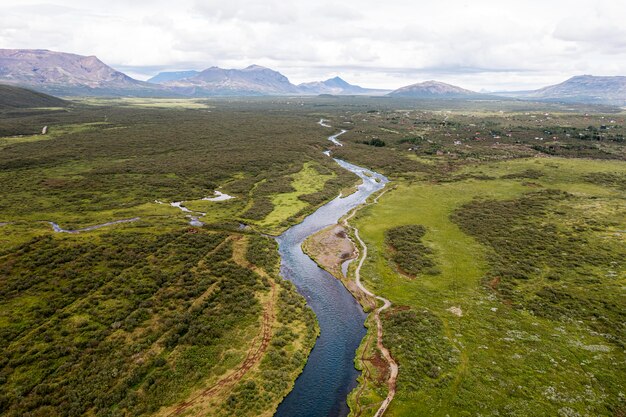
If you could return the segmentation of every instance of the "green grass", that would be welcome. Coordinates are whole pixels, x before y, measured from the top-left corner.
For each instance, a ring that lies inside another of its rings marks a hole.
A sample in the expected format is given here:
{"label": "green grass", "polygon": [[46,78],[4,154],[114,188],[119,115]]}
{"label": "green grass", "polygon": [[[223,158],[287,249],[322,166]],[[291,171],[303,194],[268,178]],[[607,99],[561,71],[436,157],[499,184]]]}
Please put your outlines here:
{"label": "green grass", "polygon": [[[388,412],[392,416],[433,415],[437,416],[476,415],[610,415],[625,407],[619,395],[625,375],[623,348],[610,337],[603,337],[590,317],[581,318],[582,310],[559,316],[549,315],[531,303],[539,289],[537,278],[519,283],[516,288],[525,298],[521,304],[502,297],[485,285],[484,279],[491,269],[491,260],[499,256],[498,249],[483,245],[474,237],[467,235],[450,217],[476,197],[482,201],[514,200],[544,187],[555,188],[570,192],[579,203],[561,205],[553,210],[562,214],[534,220],[548,222],[567,227],[587,215],[590,220],[611,217],[610,228],[624,228],[623,193],[611,188],[587,183],[583,177],[590,172],[625,172],[624,163],[552,159],[527,159],[466,167],[461,172],[499,177],[514,172],[520,173],[532,168],[542,172],[543,176],[531,180],[521,179],[461,180],[447,183],[401,182],[375,205],[363,210],[355,221],[371,253],[362,273],[366,285],[376,293],[388,298],[397,306],[408,306],[416,318],[403,318],[404,310],[392,310],[384,319],[386,341],[400,364],[398,392]],[[435,263],[442,273],[408,278],[398,273],[386,256],[385,231],[407,224],[424,225],[427,231],[422,242],[433,250]],[[624,268],[615,264],[617,278],[603,279],[607,288],[586,287],[599,294],[605,291],[614,302],[623,303]],[[563,286],[585,286],[583,272],[561,278]],[[588,234],[589,245],[598,245],[607,235],[602,225],[598,235]],[[585,308],[585,296],[582,292],[570,302],[570,308]],[[614,239],[624,239],[613,235],[612,256],[626,255]],[[458,317],[447,309],[461,307],[464,316]],[[589,211],[591,202],[597,202],[595,215]],[[424,321],[423,314],[433,315],[433,321]],[[490,223],[476,223],[488,231]],[[616,324],[612,324],[612,332],[621,332]],[[615,314],[606,309],[601,314]]]}
{"label": "green grass", "polygon": [[309,203],[300,199],[304,195],[322,191],[326,182],[336,176],[332,172],[328,175],[320,174],[314,167],[312,163],[305,163],[300,171],[292,175],[291,187],[293,191],[274,195],[271,199],[274,209],[258,224],[266,230],[275,230],[283,222],[289,218],[296,215],[309,206]]}
{"label": "green grass", "polygon": [[[103,122],[94,122],[92,123],[86,123],[56,126],[53,128],[49,128],[47,134],[25,135],[4,137],[0,137],[0,148],[22,143],[34,142],[38,141],[49,140],[69,134],[83,132],[107,124]],[[43,126],[41,126],[42,130]]]}
{"label": "green grass", "polygon": [[96,105],[100,106],[105,105],[110,105],[131,107],[148,108],[175,109],[209,109],[215,107],[208,104],[206,100],[194,99],[175,99],[159,98],[161,99],[145,98],[76,98],[76,102],[92,105]]}

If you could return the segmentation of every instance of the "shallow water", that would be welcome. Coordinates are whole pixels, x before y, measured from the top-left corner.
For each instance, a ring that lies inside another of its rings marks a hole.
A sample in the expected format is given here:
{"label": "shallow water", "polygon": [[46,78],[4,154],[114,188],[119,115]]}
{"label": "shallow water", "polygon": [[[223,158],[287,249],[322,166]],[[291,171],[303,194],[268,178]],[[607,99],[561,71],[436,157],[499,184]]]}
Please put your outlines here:
{"label": "shallow water", "polygon": [[73,230],[69,230],[61,228],[57,223],[53,222],[47,222],[52,226],[54,231],[58,233],[78,233],[95,230],[104,227],[117,224],[124,223],[134,222],[140,220],[139,216],[134,218],[125,219],[108,222],[101,224],[90,226],[83,228]]}
{"label": "shallow water", "polygon": [[342,167],[355,173],[363,179],[363,183],[358,187],[358,191],[344,198],[338,197],[320,208],[301,223],[290,228],[277,238],[281,260],[281,273],[283,277],[293,282],[315,313],[320,327],[321,333],[309,357],[302,374],[298,378],[293,389],[279,406],[275,415],[279,417],[307,417],[346,416],[349,412],[346,400],[349,392],[356,387],[356,379],[360,373],[354,367],[355,352],[366,332],[364,325],[366,315],[356,300],[345,288],[340,281],[316,265],[301,249],[302,242],[309,236],[326,227],[335,223],[353,208],[365,202],[368,196],[384,187],[388,180],[384,176],[341,160],[335,159]]}
{"label": "shallow water", "polygon": [[207,201],[211,201],[216,202],[228,200],[235,198],[235,197],[221,192],[219,191],[214,191],[214,197],[206,197],[202,198],[202,200]]}
{"label": "shallow water", "polygon": [[327,138],[337,146],[343,146],[343,144],[337,140],[338,137],[347,132],[347,130],[343,130],[343,129],[338,133]]}
{"label": "shallow water", "polygon": [[350,259],[345,261],[341,264],[341,267],[342,273],[344,277],[347,277],[348,269],[350,264],[353,260],[354,259]]}

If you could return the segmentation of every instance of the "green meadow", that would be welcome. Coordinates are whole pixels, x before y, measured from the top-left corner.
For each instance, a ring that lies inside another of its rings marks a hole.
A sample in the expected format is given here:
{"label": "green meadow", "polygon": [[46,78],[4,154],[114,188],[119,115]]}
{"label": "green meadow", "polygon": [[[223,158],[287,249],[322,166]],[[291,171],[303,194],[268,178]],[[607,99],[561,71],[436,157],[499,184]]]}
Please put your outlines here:
{"label": "green meadow", "polygon": [[[384,317],[386,342],[400,366],[398,392],[388,413],[396,416],[433,415],[618,415],[625,403],[621,393],[626,372],[624,349],[624,236],[626,209],[621,181],[615,187],[600,185],[592,178],[600,173],[615,173],[623,178],[626,167],[623,162],[538,158],[466,166],[454,175],[472,174],[486,179],[462,179],[448,182],[400,181],[374,205],[361,210],[355,222],[371,253],[362,273],[370,290],[391,300],[394,306]],[[427,230],[423,239],[440,273],[406,276],[392,260],[384,232],[401,225],[421,225]],[[519,212],[525,207],[503,203],[530,199],[548,189],[568,192],[566,201],[558,197],[536,212]],[[557,236],[548,239],[532,231],[552,227],[558,228]],[[566,245],[563,240],[572,239],[581,234],[581,244]],[[491,234],[507,233],[507,239],[484,239]],[[371,387],[371,397],[381,396],[380,388]],[[480,211],[480,205],[492,204],[494,211]],[[511,269],[491,272],[504,263]],[[575,253],[553,253],[566,247]],[[527,242],[538,238],[537,249]],[[526,276],[517,276],[520,269]]]}

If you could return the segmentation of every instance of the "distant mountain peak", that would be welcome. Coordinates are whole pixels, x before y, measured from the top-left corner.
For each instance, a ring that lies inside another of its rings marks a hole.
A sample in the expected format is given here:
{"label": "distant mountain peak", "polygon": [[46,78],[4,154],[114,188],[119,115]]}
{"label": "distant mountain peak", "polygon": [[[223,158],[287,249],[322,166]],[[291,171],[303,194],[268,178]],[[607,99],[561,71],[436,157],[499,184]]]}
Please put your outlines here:
{"label": "distant mountain peak", "polygon": [[269,68],[260,65],[254,64],[253,64],[243,69],[246,70],[269,70],[274,71]]}
{"label": "distant mountain peak", "polygon": [[564,102],[572,102],[626,106],[626,76],[598,76],[586,74],[574,76],[560,83],[535,90],[527,91],[522,91],[500,92],[497,94],[504,96],[543,101]]}
{"label": "distant mountain peak", "polygon": [[192,70],[185,70],[181,71],[171,71],[161,72],[146,81],[151,83],[160,84],[164,84],[168,82],[177,81],[192,77],[198,74],[200,71]]}
{"label": "distant mountain peak", "polygon": [[357,95],[382,94],[387,92],[387,91],[364,88],[357,85],[350,84],[340,77],[336,76],[323,81],[319,81],[303,83],[299,84],[298,86],[301,92],[305,94],[321,94],[344,95]]}
{"label": "distant mountain peak", "polygon": [[390,96],[401,97],[430,98],[455,98],[468,97],[474,95],[478,95],[479,93],[446,83],[434,80],[428,80],[403,87],[389,93]]}
{"label": "distant mountain peak", "polygon": [[339,76],[335,76],[335,77],[329,79],[323,82],[327,85],[332,85],[345,88],[356,87],[361,87],[352,85],[347,82],[340,77]]}

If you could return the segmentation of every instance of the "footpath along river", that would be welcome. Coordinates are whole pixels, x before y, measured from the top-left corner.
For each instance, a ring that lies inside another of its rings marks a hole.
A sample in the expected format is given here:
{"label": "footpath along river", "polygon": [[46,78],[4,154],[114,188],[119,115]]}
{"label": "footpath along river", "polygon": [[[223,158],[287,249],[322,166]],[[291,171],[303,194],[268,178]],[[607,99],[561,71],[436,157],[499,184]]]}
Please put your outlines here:
{"label": "footpath along river", "polygon": [[[355,352],[366,333],[364,325],[366,315],[357,301],[338,279],[316,265],[301,249],[302,242],[309,236],[333,224],[354,208],[364,203],[370,195],[382,189],[389,180],[383,175],[338,159],[334,159],[340,166],[358,175],[363,181],[356,192],[344,198],[338,197],[320,208],[301,223],[290,228],[277,238],[281,260],[281,273],[284,278],[293,282],[315,313],[320,327],[320,335],[310,355],[302,373],[296,381],[293,389],[278,407],[275,417],[324,417],[347,416],[349,412],[346,400],[350,391],[355,388],[359,373],[354,366]],[[329,140],[337,139],[336,135]]]}

